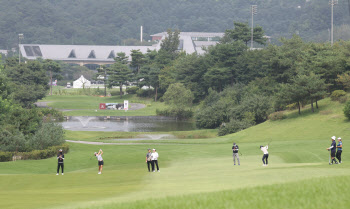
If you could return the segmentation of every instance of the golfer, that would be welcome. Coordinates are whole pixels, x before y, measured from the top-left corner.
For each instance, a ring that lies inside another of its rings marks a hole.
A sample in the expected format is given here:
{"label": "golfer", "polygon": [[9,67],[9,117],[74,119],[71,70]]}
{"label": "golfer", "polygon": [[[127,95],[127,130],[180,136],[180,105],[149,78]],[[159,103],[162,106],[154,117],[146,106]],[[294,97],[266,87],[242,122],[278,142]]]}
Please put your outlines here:
{"label": "golfer", "polygon": [[94,154],[96,157],[98,161],[98,170],[99,170],[98,174],[101,174],[102,173],[102,169],[104,164],[102,156],[103,152],[101,148],[98,153],[95,152]]}
{"label": "golfer", "polygon": [[336,157],[339,161],[339,163],[342,163],[341,157],[342,153],[342,140],[339,136],[338,141],[337,150]]}
{"label": "golfer", "polygon": [[[265,146],[265,147],[261,145],[260,148],[261,150],[264,154],[262,159],[263,163],[263,166],[268,166],[268,160],[269,154],[267,150],[268,150],[268,145]],[[265,161],[266,159],[266,163]]]}
{"label": "golfer", "polygon": [[155,164],[157,167],[157,171],[160,172],[159,170],[158,161],[159,154],[156,152],[156,149],[153,149],[153,153],[151,154],[152,166],[152,172],[155,172]]}
{"label": "golfer", "polygon": [[64,175],[64,161],[63,163],[64,159],[64,155],[62,149],[60,149],[59,152],[58,156],[57,154],[58,163],[57,170],[57,174],[55,175],[59,175],[59,170],[61,166],[62,175]]}
{"label": "golfer", "polygon": [[[146,161],[148,169],[149,173],[150,171],[150,167],[152,163],[151,157],[152,153],[151,154],[151,149],[148,149],[148,153],[146,155]],[[152,169],[153,171],[153,166]]]}
{"label": "golfer", "polygon": [[239,150],[239,148],[237,144],[235,143],[233,143],[232,152],[233,150],[233,157],[234,165],[236,165],[236,157],[237,159],[238,165],[240,165],[240,161],[238,152]]}
{"label": "golfer", "polygon": [[326,149],[331,151],[331,158],[332,160],[330,164],[331,165],[332,165],[334,161],[335,164],[339,164],[338,163],[335,158],[336,150],[336,146],[337,148],[335,140],[336,138],[335,136],[331,137],[332,143],[330,147]]}

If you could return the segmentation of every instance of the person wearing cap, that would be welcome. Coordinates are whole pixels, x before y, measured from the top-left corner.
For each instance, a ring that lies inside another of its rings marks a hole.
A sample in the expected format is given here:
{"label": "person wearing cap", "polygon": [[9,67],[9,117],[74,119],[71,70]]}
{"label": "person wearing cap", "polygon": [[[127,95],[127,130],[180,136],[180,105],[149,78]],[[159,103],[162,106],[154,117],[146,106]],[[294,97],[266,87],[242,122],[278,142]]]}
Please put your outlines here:
{"label": "person wearing cap", "polygon": [[[262,159],[263,163],[263,166],[268,166],[268,160],[269,154],[267,150],[268,150],[268,145],[265,146],[265,147],[261,145],[260,148],[261,150],[264,154]],[[266,159],[266,163],[265,161]]]}
{"label": "person wearing cap", "polygon": [[102,173],[102,169],[104,164],[102,156],[103,152],[101,148],[98,153],[95,152],[94,154],[96,157],[98,161],[98,170],[99,170],[98,174],[101,174]]}
{"label": "person wearing cap", "polygon": [[335,136],[331,137],[332,143],[330,147],[326,149],[331,151],[331,158],[332,160],[330,164],[331,165],[332,165],[334,161],[335,164],[338,164],[337,160],[335,159],[336,147],[337,147],[336,144],[335,140],[336,138]]}
{"label": "person wearing cap", "polygon": [[[149,173],[150,171],[150,167],[152,163],[151,154],[152,156],[151,149],[148,149],[148,153],[146,155],[146,161],[148,169]],[[153,166],[152,167],[153,169]]]}
{"label": "person wearing cap", "polygon": [[153,153],[151,154],[152,166],[152,172],[155,172],[155,164],[157,167],[157,171],[160,172],[159,170],[158,161],[159,154],[156,152],[156,149],[153,149]]}
{"label": "person wearing cap", "polygon": [[337,147],[337,150],[336,157],[339,161],[339,163],[342,163],[341,157],[342,151],[342,140],[339,136],[338,141],[338,143],[336,147]]}
{"label": "person wearing cap", "polygon": [[62,149],[60,149],[58,154],[57,157],[58,160],[57,173],[56,175],[59,175],[59,172],[61,166],[62,175],[64,175],[64,155]]}
{"label": "person wearing cap", "polygon": [[237,159],[238,165],[240,165],[240,161],[238,152],[239,150],[239,148],[237,144],[235,143],[233,143],[232,152],[233,150],[233,157],[234,165],[236,165],[236,157]]}

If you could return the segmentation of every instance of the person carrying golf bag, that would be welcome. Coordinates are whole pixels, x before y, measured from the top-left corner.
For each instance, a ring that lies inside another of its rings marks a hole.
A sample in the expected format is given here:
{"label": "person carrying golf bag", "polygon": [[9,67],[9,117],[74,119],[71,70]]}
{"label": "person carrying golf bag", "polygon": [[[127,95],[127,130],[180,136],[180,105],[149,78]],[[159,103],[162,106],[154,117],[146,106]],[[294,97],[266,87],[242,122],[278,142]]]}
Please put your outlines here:
{"label": "person carrying golf bag", "polygon": [[339,163],[342,163],[341,157],[342,153],[342,140],[339,136],[338,140],[339,144],[338,142],[337,149],[336,157],[339,161]]}
{"label": "person carrying golf bag", "polygon": [[146,161],[149,173],[151,171],[150,168],[150,167],[152,163],[151,154],[152,156],[151,149],[148,149],[148,153],[146,155]]}
{"label": "person carrying golf bag", "polygon": [[336,146],[337,148],[335,140],[337,138],[334,136],[330,139],[332,139],[332,143],[330,147],[326,149],[329,151],[331,151],[331,157],[332,161],[328,164],[332,165],[334,161],[334,164],[338,164],[338,163],[335,158],[336,150]]}
{"label": "person carrying golf bag", "polygon": [[237,152],[239,152],[239,148],[237,144],[235,143],[233,143],[232,152],[233,150],[233,157],[234,165],[236,165],[236,157],[237,159],[238,165],[240,165],[239,153]]}
{"label": "person carrying golf bag", "polygon": [[[268,164],[268,160],[269,154],[267,150],[268,150],[268,145],[265,146],[265,147],[261,145],[260,148],[261,150],[264,154],[262,159],[263,163],[263,166],[267,166]],[[265,161],[266,159],[266,163]]]}
{"label": "person carrying golf bag", "polygon": [[64,155],[62,149],[60,149],[58,154],[57,157],[58,160],[57,173],[56,175],[59,175],[59,172],[61,166],[62,175],[64,175]]}

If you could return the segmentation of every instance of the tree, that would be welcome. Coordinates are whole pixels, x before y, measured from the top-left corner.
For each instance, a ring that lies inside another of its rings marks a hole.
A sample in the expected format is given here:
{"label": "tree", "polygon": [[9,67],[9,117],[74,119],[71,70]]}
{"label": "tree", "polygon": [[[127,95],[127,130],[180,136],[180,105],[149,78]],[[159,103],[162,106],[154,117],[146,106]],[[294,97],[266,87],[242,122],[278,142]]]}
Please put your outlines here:
{"label": "tree", "polygon": [[50,80],[50,95],[52,95],[52,86],[53,82],[52,80],[54,74],[56,77],[56,79],[60,79],[61,77],[59,73],[61,72],[61,68],[59,64],[58,63],[53,61],[49,59],[45,60],[44,60],[43,64],[43,68],[47,71],[45,72],[49,72]]}
{"label": "tree", "polygon": [[110,89],[114,86],[119,86],[120,88],[120,98],[122,98],[123,92],[123,88],[122,90],[123,85],[126,85],[132,80],[133,76],[132,72],[128,66],[127,63],[127,59],[128,59],[125,55],[125,53],[117,53],[118,57],[115,58],[116,62],[108,68],[108,75],[109,73],[108,81],[108,85]]}
{"label": "tree", "polygon": [[349,89],[350,91],[350,72],[346,72],[340,75],[337,75],[338,78],[335,80],[339,83],[344,87],[344,89],[348,91]]}
{"label": "tree", "polygon": [[145,59],[144,61],[144,56],[140,50],[139,49],[137,50],[132,50],[131,53],[132,60],[130,66],[136,69],[136,74],[138,74],[142,65],[143,63],[144,65]]}
{"label": "tree", "polygon": [[12,66],[7,64],[4,70],[4,73],[8,78],[10,82],[9,87],[11,90],[13,98],[20,103],[22,106],[27,107],[31,106],[32,104],[40,99],[44,98],[49,88],[48,84],[49,80],[47,76],[46,72],[41,63],[37,61],[27,61],[27,63],[22,63],[19,65]]}
{"label": "tree", "polygon": [[164,102],[174,108],[178,108],[182,109],[184,108],[191,107],[192,106],[193,96],[192,92],[190,90],[186,89],[184,85],[180,83],[174,83],[176,84],[171,84],[165,93],[163,97]]}
{"label": "tree", "polygon": [[[225,31],[225,34],[221,41],[221,43],[228,43],[232,41],[243,41],[248,47],[248,44],[251,40],[251,29],[248,25],[248,23],[246,23],[234,22],[234,29],[230,29]],[[253,38],[254,42],[264,45],[266,44],[266,39],[264,36],[264,32],[261,26],[256,26],[253,30]]]}

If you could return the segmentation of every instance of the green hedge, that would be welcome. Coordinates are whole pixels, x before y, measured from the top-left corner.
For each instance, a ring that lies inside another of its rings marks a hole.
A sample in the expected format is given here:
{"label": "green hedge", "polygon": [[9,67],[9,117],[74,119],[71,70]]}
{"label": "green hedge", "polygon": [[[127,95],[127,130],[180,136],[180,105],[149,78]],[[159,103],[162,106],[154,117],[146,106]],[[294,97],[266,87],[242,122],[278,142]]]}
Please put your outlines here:
{"label": "green hedge", "polygon": [[17,152],[19,153],[11,152],[0,152],[0,162],[12,161],[14,155],[15,156],[16,156],[22,160],[37,160],[49,158],[57,155],[59,149],[62,149],[64,153],[68,153],[69,149],[69,145],[68,144],[64,144],[62,145],[49,147],[49,148],[42,150],[36,150],[29,152]]}

